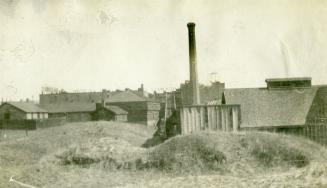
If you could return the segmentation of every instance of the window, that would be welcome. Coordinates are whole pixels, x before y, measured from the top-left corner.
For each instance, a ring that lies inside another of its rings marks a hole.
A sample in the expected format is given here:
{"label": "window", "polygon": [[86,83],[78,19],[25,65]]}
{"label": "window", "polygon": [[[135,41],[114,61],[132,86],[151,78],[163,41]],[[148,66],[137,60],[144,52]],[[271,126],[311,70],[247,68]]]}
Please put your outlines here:
{"label": "window", "polygon": [[38,114],[36,113],[32,113],[32,119],[38,119]]}
{"label": "window", "polygon": [[48,119],[48,114],[46,112],[44,115],[44,119]]}
{"label": "window", "polygon": [[27,113],[26,116],[27,119],[32,119],[32,114],[31,113]]}

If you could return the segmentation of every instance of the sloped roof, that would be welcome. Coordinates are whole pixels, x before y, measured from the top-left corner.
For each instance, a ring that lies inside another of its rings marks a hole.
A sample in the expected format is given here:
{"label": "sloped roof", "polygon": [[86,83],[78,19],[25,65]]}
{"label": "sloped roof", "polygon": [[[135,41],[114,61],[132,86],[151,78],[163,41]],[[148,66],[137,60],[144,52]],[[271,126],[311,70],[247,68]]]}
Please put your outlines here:
{"label": "sloped roof", "polygon": [[96,105],[93,103],[62,103],[58,104],[47,105],[41,106],[46,109],[50,113],[61,113],[78,112],[92,112],[96,110]]}
{"label": "sloped roof", "polygon": [[6,102],[2,104],[6,104],[6,103],[11,105],[25,112],[29,113],[46,112],[47,112],[46,110],[42,108],[37,104],[36,104],[29,102]]}
{"label": "sloped roof", "polygon": [[145,97],[140,96],[131,91],[127,90],[128,91],[123,91],[116,94],[112,96],[105,100],[107,101],[104,102],[134,102],[145,101],[149,101],[149,99]]}
{"label": "sloped roof", "polygon": [[241,104],[241,127],[261,127],[280,126],[301,125],[305,124],[306,118],[312,104],[314,98],[319,87],[310,87],[312,88],[294,89],[270,90],[266,88],[257,88],[235,89],[226,89],[225,92],[226,104]]}
{"label": "sloped roof", "polygon": [[118,115],[127,115],[128,113],[128,112],[117,106],[113,106],[109,105],[111,106],[105,106],[106,109]]}

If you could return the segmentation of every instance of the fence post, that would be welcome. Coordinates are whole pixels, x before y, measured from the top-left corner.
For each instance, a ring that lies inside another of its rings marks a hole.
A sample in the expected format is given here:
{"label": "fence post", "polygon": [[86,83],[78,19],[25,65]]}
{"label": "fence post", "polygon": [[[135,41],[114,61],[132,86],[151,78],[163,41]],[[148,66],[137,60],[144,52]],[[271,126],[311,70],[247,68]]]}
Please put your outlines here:
{"label": "fence post", "polygon": [[24,122],[26,136],[28,136],[28,129],[27,131],[28,127],[28,124],[26,119]]}
{"label": "fence post", "polygon": [[232,108],[232,114],[233,118],[232,116],[233,122],[232,120],[233,127],[233,131],[236,132],[238,131],[238,125],[239,127],[238,122],[238,112],[237,108],[233,107]]}
{"label": "fence post", "polygon": [[3,127],[2,124],[2,120],[0,120],[0,142],[2,138],[2,131]]}

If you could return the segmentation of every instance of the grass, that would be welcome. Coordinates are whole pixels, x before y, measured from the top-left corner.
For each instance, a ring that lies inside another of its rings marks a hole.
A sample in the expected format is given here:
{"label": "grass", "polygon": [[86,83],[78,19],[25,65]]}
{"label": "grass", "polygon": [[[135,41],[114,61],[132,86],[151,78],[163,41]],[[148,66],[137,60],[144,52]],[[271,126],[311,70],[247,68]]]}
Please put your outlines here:
{"label": "grass", "polygon": [[86,122],[84,123],[73,123],[58,127],[30,131],[28,138],[23,131],[6,131],[7,138],[0,141],[0,187],[18,187],[8,181],[11,176],[20,181],[39,187],[191,187],[222,187],[320,187],[327,186],[327,167],[326,163],[327,153],[325,148],[308,140],[292,136],[268,133],[256,132],[229,133],[223,132],[202,132],[190,135],[178,136],[172,138],[159,145],[149,148],[141,148],[142,144],[153,135],[154,131],[142,125],[111,122]]}
{"label": "grass", "polygon": [[2,132],[2,135],[6,134],[6,139],[2,136],[0,143],[0,187],[8,187],[13,186],[8,181],[11,176],[14,176],[20,180],[28,182],[33,185],[42,187],[49,180],[58,181],[61,177],[57,175],[60,172],[71,172],[71,170],[76,170],[77,168],[66,167],[54,164],[49,161],[54,155],[75,145],[83,145],[89,142],[93,142],[106,137],[124,140],[134,146],[140,146],[148,138],[153,134],[154,130],[147,128],[143,125],[112,122],[87,122],[83,123],[72,123],[62,126],[45,129],[41,129],[34,131],[29,131],[28,138],[25,134],[25,131],[9,130]]}

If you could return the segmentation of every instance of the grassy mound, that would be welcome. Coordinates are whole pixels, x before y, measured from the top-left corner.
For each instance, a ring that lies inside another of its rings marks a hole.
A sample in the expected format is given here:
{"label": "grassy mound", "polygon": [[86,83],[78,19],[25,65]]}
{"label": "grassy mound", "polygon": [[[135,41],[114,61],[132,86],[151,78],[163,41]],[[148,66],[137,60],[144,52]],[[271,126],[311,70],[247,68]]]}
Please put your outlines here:
{"label": "grassy mound", "polygon": [[[128,143],[133,147],[140,146],[146,139],[151,137],[155,130],[150,129],[143,125],[126,123],[100,121],[98,122],[71,123],[61,126],[35,130],[29,132],[27,137],[25,131],[15,130],[5,130],[2,135],[6,134],[6,138],[2,137],[0,141],[0,187],[12,187],[13,185],[9,181],[10,177],[14,176],[18,180],[40,187],[49,187],[44,184],[56,182],[62,179],[61,173],[65,173],[68,177],[73,176],[75,179],[80,178],[77,170],[78,166],[70,165],[72,166],[56,165],[53,161],[57,160],[69,162],[82,164],[83,163],[90,163],[95,162],[83,157],[86,157],[93,152],[91,149],[87,155],[82,149],[95,143],[103,146],[108,142],[112,143],[115,141],[110,141],[100,138],[110,138],[114,140],[123,140]],[[76,158],[69,158],[69,152],[79,154]],[[56,158],[55,155],[63,154],[61,159]],[[53,187],[65,187],[64,183],[63,186],[58,185]],[[67,182],[72,181],[68,179]],[[66,154],[66,160],[64,153]],[[115,148],[113,151],[116,152]]]}
{"label": "grassy mound", "polygon": [[268,169],[273,170],[282,171],[291,168],[298,168],[307,166],[312,161],[323,161],[327,156],[326,150],[319,145],[308,140],[292,136],[269,133],[258,132],[238,133],[238,134],[219,132],[203,132],[195,134],[175,137],[155,147],[148,149],[148,154],[146,163],[142,164],[142,168],[153,168],[161,170],[190,172],[195,171],[209,171],[213,170],[236,175],[243,175],[256,174],[259,172],[266,172]]}
{"label": "grassy mound", "polygon": [[277,134],[257,132],[240,133],[236,134],[221,132],[203,132],[195,134],[182,136],[177,136],[168,140],[163,143],[148,149],[133,146],[128,142],[122,139],[116,139],[104,137],[98,140],[89,141],[79,145],[73,145],[66,149],[61,151],[55,155],[62,165],[79,165],[83,167],[99,163],[101,167],[113,169],[153,169],[170,172],[200,172],[217,171],[225,174],[242,175],[256,174],[259,172],[266,172],[268,168],[273,171],[283,171],[292,168],[300,168],[309,165],[311,161],[317,161],[322,160],[327,156],[326,151],[316,144],[304,139],[291,136]]}
{"label": "grassy mound", "polygon": [[[139,147],[149,138],[153,135],[153,130],[148,130],[145,126],[133,124],[110,122],[88,122],[86,123],[75,123],[60,127],[30,131],[27,138],[24,132],[14,131],[6,131],[7,139],[0,142],[0,187],[12,187],[17,185],[7,182],[12,175],[16,180],[39,187],[121,187],[125,186],[136,187],[159,187],[163,185],[167,187],[197,187],[207,185],[217,187],[224,185],[228,187],[291,187],[316,187],[327,187],[327,166],[326,161],[327,153],[325,148],[306,139],[286,135],[258,132],[229,133],[225,132],[202,132],[190,135],[173,137],[160,144],[150,148]],[[10,133],[18,135],[12,137]]]}
{"label": "grassy mound", "polygon": [[187,171],[202,170],[219,168],[220,164],[225,163],[226,157],[223,152],[219,151],[212,143],[204,137],[200,135],[189,135],[187,136],[179,136],[175,137],[156,147],[152,148],[148,151],[148,157],[146,161],[147,162],[143,164],[143,168],[154,168],[162,170],[174,171],[178,170]]}
{"label": "grassy mound", "polygon": [[[321,157],[316,154],[311,151],[315,149],[317,153],[320,148],[315,144],[308,144],[307,140],[303,140],[298,138],[284,135],[271,134],[265,133],[249,133],[240,139],[240,143],[256,160],[266,167],[282,166],[286,166],[303,167],[309,165],[310,161]],[[322,155],[327,155],[322,153]]]}
{"label": "grassy mound", "polygon": [[128,142],[124,140],[116,138],[108,137],[103,137],[103,138],[86,143],[78,145],[73,145],[66,149],[58,152],[55,156],[57,160],[56,162],[63,165],[79,165],[83,167],[89,167],[90,165],[99,163],[103,168],[116,169],[135,169],[135,163],[136,159],[141,159],[145,152],[145,149],[139,147],[133,146]]}

